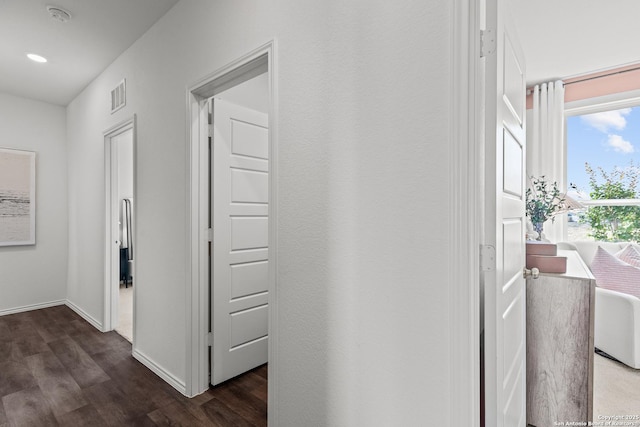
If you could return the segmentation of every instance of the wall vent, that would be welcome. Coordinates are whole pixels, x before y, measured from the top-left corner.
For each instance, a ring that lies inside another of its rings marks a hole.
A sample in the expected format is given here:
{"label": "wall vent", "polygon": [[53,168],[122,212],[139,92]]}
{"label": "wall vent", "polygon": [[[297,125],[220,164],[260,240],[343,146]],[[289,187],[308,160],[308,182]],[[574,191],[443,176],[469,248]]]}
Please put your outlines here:
{"label": "wall vent", "polygon": [[126,81],[124,78],[111,92],[111,112],[112,114],[122,108],[126,105]]}

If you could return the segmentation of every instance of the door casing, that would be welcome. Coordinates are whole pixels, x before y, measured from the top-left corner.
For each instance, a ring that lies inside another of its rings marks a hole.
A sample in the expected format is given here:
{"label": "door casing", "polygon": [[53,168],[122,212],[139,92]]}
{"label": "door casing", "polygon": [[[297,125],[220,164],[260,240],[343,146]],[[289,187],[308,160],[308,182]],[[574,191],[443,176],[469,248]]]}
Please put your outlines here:
{"label": "door casing", "polygon": [[452,0],[451,5],[451,49],[450,66],[452,71],[450,83],[450,137],[447,182],[450,182],[448,211],[450,216],[449,229],[450,241],[446,268],[450,279],[449,286],[450,309],[449,314],[450,395],[449,400],[448,425],[480,427],[480,339],[482,311],[480,281],[480,245],[483,227],[482,206],[484,191],[483,177],[484,173],[483,96],[484,67],[481,57],[480,40],[481,19],[486,6],[483,1],[467,0]]}

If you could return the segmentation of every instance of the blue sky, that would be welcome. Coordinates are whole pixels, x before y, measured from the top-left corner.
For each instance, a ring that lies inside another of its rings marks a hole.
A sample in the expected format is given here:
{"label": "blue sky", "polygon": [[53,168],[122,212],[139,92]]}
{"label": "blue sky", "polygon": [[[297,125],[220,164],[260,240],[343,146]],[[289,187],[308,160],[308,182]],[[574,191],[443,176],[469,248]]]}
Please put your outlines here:
{"label": "blue sky", "polygon": [[600,165],[605,171],[610,171],[617,167],[627,167],[632,160],[636,166],[640,166],[640,107],[634,107],[580,116],[572,116],[567,118],[567,182],[576,184],[579,190],[587,194],[590,192],[589,181],[584,165],[587,161],[594,170]]}

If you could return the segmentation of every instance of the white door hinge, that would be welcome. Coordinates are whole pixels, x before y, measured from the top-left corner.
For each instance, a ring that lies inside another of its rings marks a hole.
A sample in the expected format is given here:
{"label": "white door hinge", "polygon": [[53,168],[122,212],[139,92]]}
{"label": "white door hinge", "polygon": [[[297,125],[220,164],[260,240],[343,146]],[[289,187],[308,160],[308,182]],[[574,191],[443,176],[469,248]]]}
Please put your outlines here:
{"label": "white door hinge", "polygon": [[214,131],[213,124],[209,124],[208,127],[208,137],[211,138],[213,137]]}
{"label": "white door hinge", "polygon": [[209,227],[207,237],[209,242],[212,242],[213,240],[213,230],[214,229],[210,228]]}
{"label": "white door hinge", "polygon": [[496,250],[494,246],[490,245],[480,245],[480,265],[481,271],[495,271],[496,267]]}
{"label": "white door hinge", "polygon": [[480,58],[485,57],[495,52],[497,43],[496,42],[496,38],[495,31],[491,29],[480,30]]}
{"label": "white door hinge", "polygon": [[207,340],[208,346],[213,346],[213,333],[211,332],[210,331],[207,335]]}

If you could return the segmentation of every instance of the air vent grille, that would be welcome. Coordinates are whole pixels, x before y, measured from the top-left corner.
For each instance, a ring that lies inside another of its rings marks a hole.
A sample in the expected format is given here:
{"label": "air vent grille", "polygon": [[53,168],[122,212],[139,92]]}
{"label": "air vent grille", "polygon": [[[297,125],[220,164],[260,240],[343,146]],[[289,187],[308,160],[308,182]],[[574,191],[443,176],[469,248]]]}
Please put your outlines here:
{"label": "air vent grille", "polygon": [[124,107],[126,104],[126,82],[124,78],[111,92],[111,113],[113,113]]}

